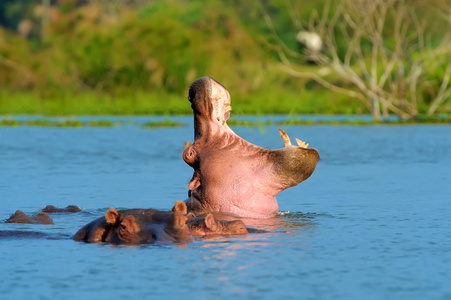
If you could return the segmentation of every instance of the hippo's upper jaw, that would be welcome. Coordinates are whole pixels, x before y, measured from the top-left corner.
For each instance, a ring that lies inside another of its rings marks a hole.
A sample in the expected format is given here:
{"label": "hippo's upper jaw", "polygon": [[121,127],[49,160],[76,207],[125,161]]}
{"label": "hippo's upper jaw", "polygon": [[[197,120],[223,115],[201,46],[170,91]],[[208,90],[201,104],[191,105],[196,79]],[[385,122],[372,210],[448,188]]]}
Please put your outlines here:
{"label": "hippo's upper jaw", "polygon": [[230,95],[224,87],[213,79],[208,77],[204,77],[195,81],[190,87],[189,96],[194,115],[194,143],[185,149],[183,156],[184,160],[194,169],[194,175],[188,186],[190,198],[186,201],[188,209],[198,214],[213,212],[227,213],[242,217],[257,218],[266,218],[276,216],[278,205],[275,196],[282,191],[307,179],[313,172],[319,160],[319,156],[316,150],[307,148],[308,144],[298,140],[298,146],[293,146],[285,132],[279,131],[286,147],[276,150],[271,150],[251,144],[234,133],[228,126],[226,122],[230,115]]}
{"label": "hippo's upper jaw", "polygon": [[230,116],[230,112],[232,108],[230,105],[231,101],[229,93],[222,85],[211,78],[207,77],[203,77],[195,81],[191,86],[189,90],[188,100],[190,101],[195,117],[195,139],[199,138],[202,134],[206,134],[208,130],[215,130],[218,126],[225,125],[227,126],[226,122]]}

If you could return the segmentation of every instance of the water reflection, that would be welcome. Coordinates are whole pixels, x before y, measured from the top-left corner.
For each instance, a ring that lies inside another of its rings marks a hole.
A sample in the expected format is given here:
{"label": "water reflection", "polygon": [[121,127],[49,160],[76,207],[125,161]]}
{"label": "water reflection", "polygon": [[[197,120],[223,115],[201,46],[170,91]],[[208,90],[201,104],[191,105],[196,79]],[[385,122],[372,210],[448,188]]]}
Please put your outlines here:
{"label": "water reflection", "polygon": [[0,230],[0,240],[21,239],[43,239],[54,240],[69,239],[70,237],[71,236],[61,233],[53,234],[49,233],[36,231],[14,230]]}
{"label": "water reflection", "polygon": [[316,214],[296,212],[292,213],[288,212],[281,212],[278,217],[269,219],[250,219],[246,218],[240,219],[248,226],[249,234],[242,236],[214,236],[196,237],[195,240],[203,243],[200,245],[204,248],[209,248],[216,249],[218,257],[231,256],[235,255],[237,250],[244,249],[251,251],[255,249],[260,249],[266,247],[281,247],[285,244],[276,241],[280,241],[284,235],[292,237],[303,233],[307,231],[314,231],[316,227]]}

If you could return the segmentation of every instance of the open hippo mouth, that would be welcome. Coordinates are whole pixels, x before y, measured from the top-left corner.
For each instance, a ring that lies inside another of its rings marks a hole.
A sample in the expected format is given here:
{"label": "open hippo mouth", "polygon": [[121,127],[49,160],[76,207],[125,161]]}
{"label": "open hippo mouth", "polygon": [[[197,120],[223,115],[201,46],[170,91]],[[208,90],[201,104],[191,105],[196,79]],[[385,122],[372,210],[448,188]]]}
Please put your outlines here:
{"label": "open hippo mouth", "polygon": [[307,144],[297,139],[298,146],[292,145],[288,136],[284,131],[279,130],[285,145],[283,149],[273,150],[264,148],[251,144],[234,133],[227,124],[232,109],[230,95],[225,87],[210,77],[201,77],[190,86],[188,98],[194,113],[194,143],[186,148],[183,155],[184,161],[194,169],[194,174],[188,186],[190,199],[185,200],[189,210],[197,214],[204,214],[214,212],[225,213],[240,217],[259,218],[266,218],[276,216],[278,205],[275,196],[283,190],[296,185],[305,180],[313,173],[319,160],[319,153],[314,149],[309,149]]}
{"label": "open hippo mouth", "polygon": [[[208,118],[210,122],[222,125],[226,125],[226,121],[229,119],[232,108],[230,95],[226,88],[212,78],[204,77],[195,81],[191,86],[189,90],[188,100],[191,102],[194,115],[203,115]],[[195,136],[198,132],[195,124]]]}

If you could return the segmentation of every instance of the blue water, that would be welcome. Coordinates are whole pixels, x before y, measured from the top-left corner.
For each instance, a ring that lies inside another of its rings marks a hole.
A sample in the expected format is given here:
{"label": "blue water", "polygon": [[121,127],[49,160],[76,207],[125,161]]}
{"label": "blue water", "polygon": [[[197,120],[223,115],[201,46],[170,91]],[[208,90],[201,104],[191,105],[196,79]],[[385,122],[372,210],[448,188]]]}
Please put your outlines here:
{"label": "blue water", "polygon": [[[146,129],[125,124],[115,128],[80,128],[0,127],[0,220],[7,219],[17,208],[31,215],[50,203],[61,208],[73,203],[84,209],[79,214],[52,214],[55,225],[0,224],[0,230],[40,231],[52,238],[21,238],[0,240],[0,299],[112,299],[131,298],[144,299],[173,298],[208,299],[212,297],[224,299],[372,299],[451,299],[451,142],[451,125],[387,126],[293,126],[283,128],[292,138],[297,137],[308,142],[320,151],[321,161],[311,178],[279,195],[280,218],[258,225],[270,232],[238,237],[224,237],[210,240],[200,239],[186,246],[174,245],[119,246],[78,243],[67,238],[88,222],[102,215],[109,208],[149,208],[170,209],[176,200],[185,200],[192,169],[182,161],[183,142],[193,140],[192,118],[178,118],[191,126],[183,128]],[[275,126],[262,128],[233,128],[239,135],[260,146],[278,148],[284,146]],[[135,122],[147,122],[152,118],[134,118]]]}

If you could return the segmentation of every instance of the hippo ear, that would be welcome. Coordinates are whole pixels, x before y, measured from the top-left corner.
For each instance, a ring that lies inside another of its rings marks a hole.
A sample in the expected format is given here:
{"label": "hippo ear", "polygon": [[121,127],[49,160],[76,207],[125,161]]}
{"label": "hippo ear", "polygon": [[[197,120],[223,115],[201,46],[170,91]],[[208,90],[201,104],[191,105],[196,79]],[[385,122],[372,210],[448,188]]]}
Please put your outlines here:
{"label": "hippo ear", "polygon": [[183,215],[176,213],[173,216],[174,227],[180,228],[184,226],[186,226],[185,225],[187,221],[187,217]]}
{"label": "hippo ear", "polygon": [[25,213],[19,210],[16,210],[15,214],[13,215],[20,216],[26,216]]}
{"label": "hippo ear", "polygon": [[182,201],[177,201],[174,206],[172,210],[174,212],[180,213],[184,215],[187,214],[187,208],[186,204]]}
{"label": "hippo ear", "polygon": [[183,153],[183,158],[186,163],[191,166],[194,166],[199,160],[198,155],[193,145],[187,145],[187,147],[185,143],[185,149]]}
{"label": "hippo ear", "polygon": [[205,217],[205,224],[208,229],[212,231],[216,231],[217,229],[217,225],[215,220],[212,214],[207,214]]}
{"label": "hippo ear", "polygon": [[119,215],[118,211],[114,208],[110,208],[106,213],[105,217],[108,224],[114,225],[115,224],[119,221]]}

